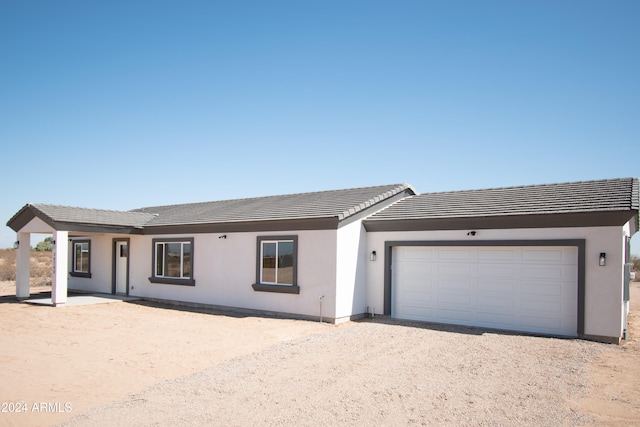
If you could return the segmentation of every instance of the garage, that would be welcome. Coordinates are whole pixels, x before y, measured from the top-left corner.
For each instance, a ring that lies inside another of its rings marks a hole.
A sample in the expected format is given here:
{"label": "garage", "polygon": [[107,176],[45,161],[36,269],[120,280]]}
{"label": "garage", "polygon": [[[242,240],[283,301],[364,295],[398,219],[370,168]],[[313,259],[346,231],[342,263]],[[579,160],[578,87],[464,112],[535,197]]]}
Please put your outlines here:
{"label": "garage", "polygon": [[460,246],[456,245],[434,246],[412,246],[392,246],[391,285],[391,314],[393,318],[511,330],[560,336],[578,336],[579,247],[574,246]]}
{"label": "garage", "polygon": [[401,319],[489,328],[564,337],[577,337],[618,344],[625,335],[629,309],[628,274],[631,236],[640,228],[638,220],[640,185],[636,177],[603,180],[429,193],[406,197],[362,221],[367,232],[367,307],[374,313]]}

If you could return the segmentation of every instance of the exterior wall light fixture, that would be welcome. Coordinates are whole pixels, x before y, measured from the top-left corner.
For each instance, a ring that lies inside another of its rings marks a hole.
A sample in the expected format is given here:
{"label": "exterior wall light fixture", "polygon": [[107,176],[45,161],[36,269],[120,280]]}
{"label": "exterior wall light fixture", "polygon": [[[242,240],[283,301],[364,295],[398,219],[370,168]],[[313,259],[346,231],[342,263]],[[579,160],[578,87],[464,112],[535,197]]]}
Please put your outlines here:
{"label": "exterior wall light fixture", "polygon": [[226,239],[227,237],[227,235],[225,234],[223,235],[221,235],[217,238],[222,239]]}
{"label": "exterior wall light fixture", "polygon": [[599,266],[606,266],[606,253],[602,252],[604,253],[600,253],[599,260]]}
{"label": "exterior wall light fixture", "polygon": [[14,250],[15,249],[18,249],[19,247],[20,242],[19,241],[15,241],[13,245]]}
{"label": "exterior wall light fixture", "polygon": [[370,255],[370,261],[375,261],[376,259],[376,255],[377,257],[376,251],[372,251]]}

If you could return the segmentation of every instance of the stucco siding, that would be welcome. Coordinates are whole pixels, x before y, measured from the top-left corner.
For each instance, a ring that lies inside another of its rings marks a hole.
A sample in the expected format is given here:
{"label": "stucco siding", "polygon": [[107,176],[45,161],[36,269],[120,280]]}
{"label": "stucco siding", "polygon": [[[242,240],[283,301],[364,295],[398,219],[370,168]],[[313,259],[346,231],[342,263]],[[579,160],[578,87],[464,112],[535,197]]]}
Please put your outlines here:
{"label": "stucco siding", "polygon": [[72,271],[73,255],[73,240],[88,240],[91,242],[90,259],[90,278],[82,277],[75,277],[68,274],[68,289],[105,293],[112,293],[112,241],[113,235],[104,235],[94,235],[82,236],[74,235],[69,237],[68,272]]}
{"label": "stucco siding", "polygon": [[366,232],[360,220],[338,229],[337,246],[337,269],[336,290],[337,294],[336,317],[342,319],[347,319],[352,316],[364,314],[366,309],[366,269],[367,255]]}
{"label": "stucco siding", "polygon": [[[135,296],[204,304],[233,307],[310,316],[320,316],[320,296],[324,296],[323,309],[325,317],[335,318],[336,230],[308,231],[296,231],[275,232],[227,233],[224,239],[219,238],[222,234],[210,234],[143,236],[132,238],[130,252],[130,294]],[[300,289],[300,294],[292,294],[255,291],[252,286],[256,281],[257,236],[291,236],[298,236],[297,269],[297,282]],[[194,286],[152,283],[147,279],[151,276],[152,260],[152,238],[169,238],[186,237],[194,239],[193,246],[194,261],[193,268]]]}
{"label": "stucco siding", "polygon": [[[384,254],[386,241],[451,241],[470,242],[476,240],[530,240],[585,239],[585,334],[606,337],[620,337],[623,329],[624,304],[622,302],[622,267],[624,254],[622,242],[624,240],[622,227],[591,227],[574,228],[477,230],[476,236],[467,236],[468,230],[379,232],[368,232],[367,237],[367,252],[375,251],[380,255]],[[384,309],[384,256],[378,256],[377,261],[367,263],[368,288],[367,293],[367,305],[375,308],[377,314],[382,314]],[[607,262],[605,267],[598,266],[599,256],[602,252],[606,253]]]}
{"label": "stucco siding", "polygon": [[44,233],[42,234],[51,233],[54,231],[52,227],[47,224],[39,218],[35,217],[28,222],[25,226],[21,228],[20,232],[27,233]]}

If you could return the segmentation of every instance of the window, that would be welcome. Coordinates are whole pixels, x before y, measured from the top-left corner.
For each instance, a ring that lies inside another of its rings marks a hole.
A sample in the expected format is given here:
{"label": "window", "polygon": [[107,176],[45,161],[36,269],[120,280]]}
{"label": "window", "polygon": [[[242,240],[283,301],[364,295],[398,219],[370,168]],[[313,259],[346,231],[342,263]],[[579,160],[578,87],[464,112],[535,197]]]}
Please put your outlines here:
{"label": "window", "polygon": [[91,277],[90,268],[90,250],[91,244],[90,240],[72,240],[72,266],[70,275],[76,277]]}
{"label": "window", "polygon": [[157,283],[187,285],[196,285],[192,276],[193,268],[193,238],[180,239],[153,239],[153,255],[152,276],[148,279],[152,282]]}
{"label": "window", "polygon": [[299,288],[297,285],[297,236],[287,236],[277,237],[265,236],[258,238],[256,277],[256,284],[253,285],[254,290],[259,291],[290,293],[299,293]]}

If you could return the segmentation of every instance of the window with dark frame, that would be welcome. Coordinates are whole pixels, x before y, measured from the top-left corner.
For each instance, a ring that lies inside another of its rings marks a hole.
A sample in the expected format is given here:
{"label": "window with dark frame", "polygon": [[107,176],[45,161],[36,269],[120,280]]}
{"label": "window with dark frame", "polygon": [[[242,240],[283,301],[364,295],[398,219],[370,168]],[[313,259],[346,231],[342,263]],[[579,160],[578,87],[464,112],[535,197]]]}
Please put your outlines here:
{"label": "window with dark frame", "polygon": [[90,264],[91,244],[91,240],[72,240],[72,259],[70,275],[76,277],[91,277]]}
{"label": "window with dark frame", "polygon": [[259,236],[257,247],[256,283],[253,286],[254,290],[259,291],[289,293],[299,293],[299,288],[297,284],[297,236]]}
{"label": "window with dark frame", "polygon": [[193,238],[180,238],[178,239],[153,239],[153,257],[152,276],[148,279],[152,282],[157,283],[187,285],[196,285],[192,276],[193,266]]}

